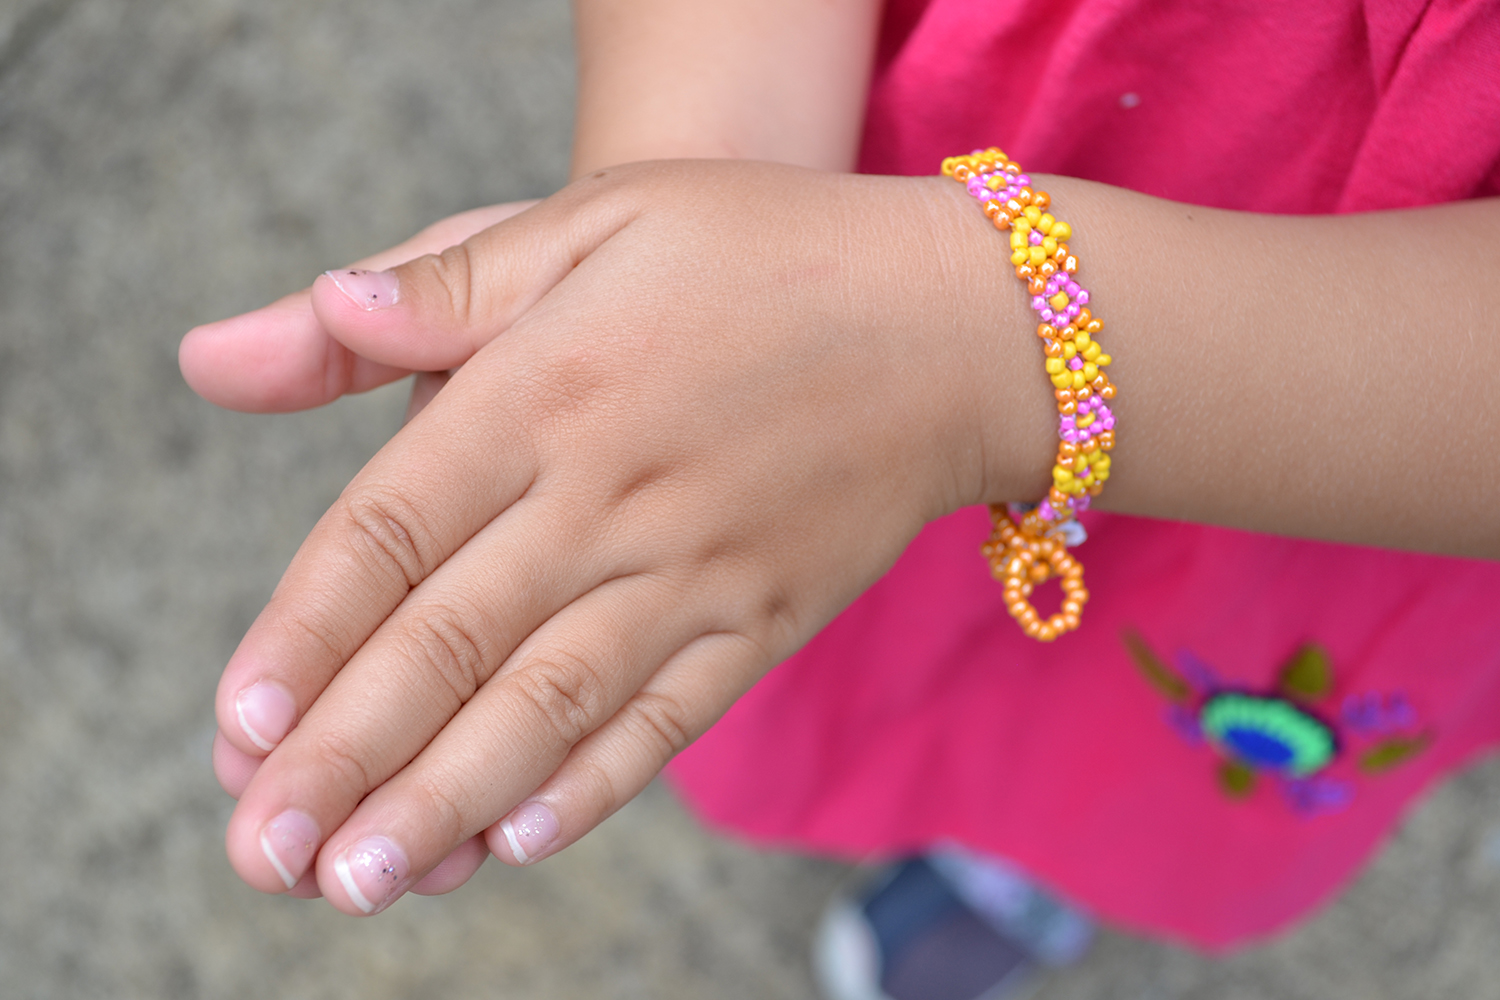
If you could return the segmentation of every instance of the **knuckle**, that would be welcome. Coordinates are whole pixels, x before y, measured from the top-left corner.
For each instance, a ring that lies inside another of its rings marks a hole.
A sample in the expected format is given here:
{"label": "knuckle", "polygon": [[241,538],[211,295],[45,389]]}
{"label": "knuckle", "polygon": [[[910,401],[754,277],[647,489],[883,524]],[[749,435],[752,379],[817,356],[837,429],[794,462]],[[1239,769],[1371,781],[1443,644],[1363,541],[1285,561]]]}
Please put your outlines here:
{"label": "knuckle", "polygon": [[323,766],[336,775],[336,784],[360,795],[375,786],[372,773],[366,763],[364,748],[338,731],[326,731],[319,734],[314,744],[314,753]]}
{"label": "knuckle", "polygon": [[474,619],[450,608],[424,615],[410,625],[406,637],[412,660],[443,681],[462,705],[469,700],[491,672],[490,643],[462,623]]}
{"label": "knuckle", "polygon": [[473,255],[467,243],[461,243],[446,249],[432,258],[433,276],[449,298],[453,317],[466,329],[473,325],[476,311]]}
{"label": "knuckle", "polygon": [[409,792],[419,799],[417,809],[425,825],[451,843],[457,844],[471,834],[469,810],[464,807],[464,794],[455,791],[455,787],[462,787],[466,782],[453,780],[457,776],[445,771],[435,773],[424,773],[415,780]]}
{"label": "knuckle", "polygon": [[408,588],[416,586],[429,572],[428,560],[423,551],[431,547],[427,540],[432,536],[416,506],[394,491],[375,489],[360,492],[342,499],[343,510],[351,531],[366,554],[391,574],[403,578]]}
{"label": "knuckle", "polygon": [[521,695],[527,699],[538,714],[549,724],[563,744],[571,747],[596,727],[604,702],[603,686],[596,671],[582,658],[554,650],[545,658],[533,661],[517,673],[517,682]]}
{"label": "knuckle", "polygon": [[639,739],[654,744],[663,763],[686,748],[694,739],[692,727],[688,723],[688,713],[682,704],[675,699],[659,693],[639,692],[627,706],[629,724]]}

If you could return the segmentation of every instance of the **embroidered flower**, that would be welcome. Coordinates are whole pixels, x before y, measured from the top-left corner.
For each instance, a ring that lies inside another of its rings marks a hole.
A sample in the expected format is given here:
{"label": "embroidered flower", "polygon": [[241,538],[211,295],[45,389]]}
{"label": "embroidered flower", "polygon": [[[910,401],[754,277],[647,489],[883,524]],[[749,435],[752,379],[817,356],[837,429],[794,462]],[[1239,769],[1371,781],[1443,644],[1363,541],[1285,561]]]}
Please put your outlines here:
{"label": "embroidered flower", "polygon": [[1187,649],[1177,653],[1175,669],[1160,660],[1139,635],[1127,632],[1123,639],[1134,663],[1148,682],[1169,700],[1168,722],[1191,745],[1212,747],[1220,757],[1219,784],[1233,798],[1249,797],[1262,777],[1276,781],[1291,809],[1306,816],[1342,809],[1354,799],[1355,781],[1328,773],[1344,758],[1343,749],[1352,740],[1370,741],[1351,760],[1357,771],[1370,776],[1396,768],[1428,747],[1432,736],[1418,729],[1418,715],[1402,693],[1361,692],[1345,695],[1336,718],[1328,720],[1315,709],[1332,699],[1335,684],[1328,656],[1321,647],[1309,644],[1298,649],[1281,669],[1274,691],[1256,693],[1229,687],[1218,678],[1213,669]]}

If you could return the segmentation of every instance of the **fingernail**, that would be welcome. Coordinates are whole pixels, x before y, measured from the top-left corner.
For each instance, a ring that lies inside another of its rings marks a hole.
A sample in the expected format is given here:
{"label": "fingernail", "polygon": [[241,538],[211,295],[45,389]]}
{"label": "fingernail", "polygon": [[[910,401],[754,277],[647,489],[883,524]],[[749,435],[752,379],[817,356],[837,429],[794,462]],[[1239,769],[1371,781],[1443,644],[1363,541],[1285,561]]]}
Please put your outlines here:
{"label": "fingernail", "polygon": [[340,290],[353,302],[368,311],[385,308],[396,304],[399,299],[399,287],[397,275],[391,271],[376,271],[350,268],[325,272]]}
{"label": "fingernail", "polygon": [[398,886],[405,880],[409,870],[404,852],[387,838],[377,836],[362,840],[335,861],[335,873],[350,899],[366,914],[374,912],[392,898]]}
{"label": "fingernail", "polygon": [[265,682],[258,682],[240,693],[235,701],[239,724],[248,739],[259,748],[270,752],[286,736],[296,718],[296,705],[291,695],[278,685]]}
{"label": "fingernail", "polygon": [[555,815],[549,807],[538,801],[531,801],[519,806],[501,822],[501,829],[517,862],[524,865],[534,860],[553,843],[559,833],[559,824]]}
{"label": "fingernail", "polygon": [[320,832],[316,823],[312,818],[297,810],[287,810],[280,814],[263,828],[260,837],[260,844],[265,855],[289,889],[293,888],[305,873],[313,858],[320,838]]}

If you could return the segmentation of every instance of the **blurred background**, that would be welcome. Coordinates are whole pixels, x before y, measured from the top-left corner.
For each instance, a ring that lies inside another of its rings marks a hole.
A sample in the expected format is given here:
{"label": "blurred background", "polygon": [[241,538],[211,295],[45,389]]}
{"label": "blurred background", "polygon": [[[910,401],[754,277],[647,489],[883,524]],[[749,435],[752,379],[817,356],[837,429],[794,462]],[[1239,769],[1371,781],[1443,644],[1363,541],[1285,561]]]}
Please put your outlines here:
{"label": "blurred background", "polygon": [[[829,861],[755,852],[700,830],[659,785],[561,857],[522,872],[493,863],[452,897],[409,897],[377,920],[350,920],[323,904],[263,896],[239,884],[224,859],[221,835],[232,804],[210,773],[211,701],[219,670],[318,514],[399,425],[406,387],[391,387],[308,414],[260,418],[218,411],[194,397],[176,373],[176,341],[192,325],[261,305],[456,210],[549,193],[564,181],[573,93],[568,4],[556,0],[0,0],[0,886],[0,998],[812,998],[806,943],[826,896],[850,871]],[[1428,801],[1351,893],[1294,935],[1215,962],[1169,946],[1107,932],[1088,960],[1045,984],[1043,998],[1174,1000],[1181,998],[1500,998],[1500,767],[1489,765],[1451,782]]]}

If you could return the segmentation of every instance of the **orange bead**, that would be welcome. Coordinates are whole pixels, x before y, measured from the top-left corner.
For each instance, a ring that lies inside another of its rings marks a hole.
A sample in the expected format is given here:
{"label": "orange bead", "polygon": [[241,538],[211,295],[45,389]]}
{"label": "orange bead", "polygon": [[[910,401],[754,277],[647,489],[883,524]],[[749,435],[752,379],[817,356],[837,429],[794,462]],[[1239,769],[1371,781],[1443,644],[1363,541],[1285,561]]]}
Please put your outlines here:
{"label": "orange bead", "polygon": [[1104,327],[1103,321],[1096,317],[1092,317],[1086,322],[1082,324],[1082,329],[1091,335],[1098,334]]}
{"label": "orange bead", "polygon": [[1106,400],[1111,400],[1115,398],[1115,387],[1111,384],[1107,384],[1099,391],[1099,395]]}
{"label": "orange bead", "polygon": [[1044,191],[1036,191],[1033,195],[1032,204],[1038,208],[1044,210],[1050,206],[1050,195]]}
{"label": "orange bead", "polygon": [[958,164],[954,169],[952,174],[955,179],[961,182],[966,182],[972,175],[970,168],[963,164]]}
{"label": "orange bead", "polygon": [[1062,356],[1063,352],[1063,345],[1058,341],[1050,338],[1043,341],[1044,354],[1050,358],[1057,358]]}
{"label": "orange bead", "polygon": [[1064,612],[1060,615],[1064,625],[1064,631],[1070,632],[1076,630],[1079,626],[1081,620],[1079,612],[1074,611],[1069,612]]}
{"label": "orange bead", "polygon": [[1028,263],[1016,266],[1016,271],[1017,277],[1026,282],[1036,273],[1034,268]]}
{"label": "orange bead", "polygon": [[1072,460],[1077,456],[1079,449],[1078,445],[1071,442],[1064,441],[1059,443],[1058,452],[1060,459],[1065,460]]}
{"label": "orange bead", "polygon": [[1115,442],[1114,431],[1103,431],[1097,438],[1101,449],[1105,451],[1109,451],[1113,449]]}
{"label": "orange bead", "polygon": [[1065,416],[1072,416],[1076,414],[1077,410],[1077,405],[1074,401],[1070,401],[1063,403],[1059,403],[1058,408],[1059,414]]}
{"label": "orange bead", "polygon": [[1070,254],[1065,259],[1062,265],[1062,269],[1068,273],[1075,273],[1078,269],[1078,261],[1076,257]]}
{"label": "orange bead", "polygon": [[1035,276],[1028,282],[1028,293],[1034,296],[1042,294],[1045,290],[1046,284],[1045,279],[1040,276]]}
{"label": "orange bead", "polygon": [[1076,390],[1075,391],[1075,396],[1079,402],[1084,402],[1091,398],[1092,394],[1092,391],[1087,385]]}
{"label": "orange bead", "polygon": [[1071,389],[1059,389],[1055,391],[1055,396],[1059,402],[1069,402],[1075,400],[1075,392]]}
{"label": "orange bead", "polygon": [[1040,274],[1049,277],[1059,269],[1056,264],[1050,260],[1045,260],[1038,269]]}

